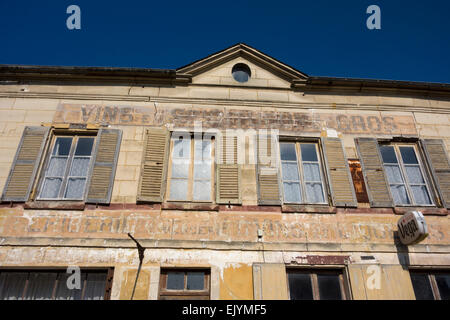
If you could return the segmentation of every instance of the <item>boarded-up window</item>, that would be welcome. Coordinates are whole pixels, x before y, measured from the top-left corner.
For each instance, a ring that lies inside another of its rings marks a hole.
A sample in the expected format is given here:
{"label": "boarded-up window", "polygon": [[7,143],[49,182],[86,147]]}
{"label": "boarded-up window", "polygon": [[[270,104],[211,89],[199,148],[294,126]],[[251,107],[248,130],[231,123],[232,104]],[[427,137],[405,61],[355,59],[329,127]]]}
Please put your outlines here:
{"label": "boarded-up window", "polygon": [[368,203],[369,201],[367,192],[364,180],[360,163],[360,161],[355,159],[349,159],[348,161],[354,187],[356,196],[359,203]]}

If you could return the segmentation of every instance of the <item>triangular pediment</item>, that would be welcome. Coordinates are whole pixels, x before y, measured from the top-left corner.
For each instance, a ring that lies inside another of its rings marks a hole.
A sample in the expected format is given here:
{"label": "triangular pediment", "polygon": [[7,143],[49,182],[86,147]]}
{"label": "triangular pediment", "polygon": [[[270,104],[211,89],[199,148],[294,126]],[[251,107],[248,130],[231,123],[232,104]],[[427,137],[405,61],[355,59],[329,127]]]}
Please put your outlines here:
{"label": "triangular pediment", "polygon": [[[292,83],[305,81],[309,77],[304,73],[299,71],[245,44],[240,43],[233,46],[187,65],[176,70],[178,74],[189,75],[192,79],[192,83],[207,84],[236,85],[274,87],[291,87]],[[233,79],[231,70],[237,63],[244,63],[251,69],[251,77],[249,81],[245,83],[239,83]]]}

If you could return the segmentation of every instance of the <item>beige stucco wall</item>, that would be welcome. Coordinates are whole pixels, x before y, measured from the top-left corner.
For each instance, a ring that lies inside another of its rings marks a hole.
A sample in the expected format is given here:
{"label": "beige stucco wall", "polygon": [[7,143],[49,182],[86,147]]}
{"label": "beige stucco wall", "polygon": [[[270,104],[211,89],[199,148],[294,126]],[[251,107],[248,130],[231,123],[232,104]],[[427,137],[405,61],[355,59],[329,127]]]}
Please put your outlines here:
{"label": "beige stucco wall", "polygon": [[[384,281],[380,292],[370,293],[355,289],[353,298],[411,298],[411,284],[398,268],[401,261],[393,240],[393,233],[398,216],[391,214],[292,214],[232,211],[222,212],[162,210],[157,208],[146,210],[109,210],[95,209],[83,211],[28,210],[1,207],[0,212],[0,267],[66,266],[70,265],[115,267],[112,299],[127,299],[131,292],[138,262],[137,251],[125,234],[131,232],[151,249],[147,250],[141,279],[137,286],[136,299],[156,299],[158,292],[159,268],[166,266],[211,266],[211,299],[250,299],[254,298],[252,267],[254,263],[275,263],[289,265],[306,265],[307,255],[344,255],[349,257],[349,264],[358,266],[348,270],[354,282],[364,278],[360,256],[369,253],[375,257],[374,265],[393,266],[382,269],[388,275],[398,275],[408,292],[392,293],[391,283]],[[63,105],[123,106],[140,108],[151,114],[163,109],[230,109],[263,112],[302,112],[312,115],[330,114],[352,116],[400,117],[397,119],[411,119],[417,138],[442,138],[450,152],[450,99],[439,98],[401,97],[394,94],[364,94],[308,93],[292,91],[288,82],[252,63],[248,62],[252,72],[252,80],[244,85],[237,84],[229,75],[235,62],[244,62],[243,58],[238,58],[193,78],[192,85],[176,87],[165,86],[107,85],[49,85],[29,84],[0,86],[0,190],[4,186],[24,127],[52,123]],[[135,204],[144,140],[144,128],[142,124],[134,125],[112,124],[112,128],[120,128],[123,134],[111,203]],[[424,243],[411,248],[407,256],[411,265],[450,266],[449,216],[429,216],[427,220],[433,232]],[[242,167],[242,193],[243,205],[257,205],[255,166],[246,162]],[[373,134],[338,132],[349,158],[357,158],[354,138]],[[264,239],[267,243],[263,254],[255,233],[259,227],[264,229]],[[304,133],[318,137],[326,133],[326,123],[319,122],[320,131]],[[254,157],[251,145],[245,144],[246,159]],[[291,235],[304,227],[304,236],[296,238]],[[224,229],[222,234],[210,231],[218,225]],[[112,230],[118,220],[119,231]],[[389,136],[389,133],[379,132],[378,136]],[[64,232],[63,220],[68,229]]]}

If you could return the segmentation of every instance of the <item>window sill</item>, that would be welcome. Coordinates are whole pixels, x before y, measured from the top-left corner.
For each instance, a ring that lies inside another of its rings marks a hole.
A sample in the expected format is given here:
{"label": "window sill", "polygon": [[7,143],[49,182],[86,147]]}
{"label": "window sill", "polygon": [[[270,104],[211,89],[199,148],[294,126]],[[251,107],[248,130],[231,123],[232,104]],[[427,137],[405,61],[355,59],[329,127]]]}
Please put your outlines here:
{"label": "window sill", "polygon": [[448,210],[445,208],[439,208],[433,207],[435,208],[425,207],[395,207],[394,209],[394,213],[398,215],[402,215],[408,212],[415,211],[419,211],[424,215],[433,215],[444,216],[448,215]]}
{"label": "window sill", "polygon": [[219,211],[219,205],[215,204],[201,203],[189,203],[184,202],[180,203],[162,203],[161,205],[161,209],[164,210],[179,210],[198,211]]}
{"label": "window sill", "polygon": [[46,209],[67,210],[83,210],[85,209],[85,205],[84,201],[61,201],[55,200],[57,201],[29,201],[24,204],[24,209]]}
{"label": "window sill", "polygon": [[337,212],[337,208],[323,205],[282,205],[282,212],[285,213],[313,213],[336,214]]}

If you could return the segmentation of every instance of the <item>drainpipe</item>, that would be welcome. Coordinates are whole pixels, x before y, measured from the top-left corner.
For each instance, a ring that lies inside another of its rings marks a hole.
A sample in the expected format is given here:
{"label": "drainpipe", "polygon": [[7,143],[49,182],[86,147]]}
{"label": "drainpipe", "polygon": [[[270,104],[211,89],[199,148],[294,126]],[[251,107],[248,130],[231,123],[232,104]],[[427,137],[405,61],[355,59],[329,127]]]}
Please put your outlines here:
{"label": "drainpipe", "polygon": [[131,300],[133,300],[134,295],[137,283],[141,268],[144,257],[144,254],[145,248],[141,246],[137,240],[132,237],[130,233],[128,233],[128,236],[136,243],[138,251],[139,257],[139,264],[138,268],[134,285],[131,297]]}

